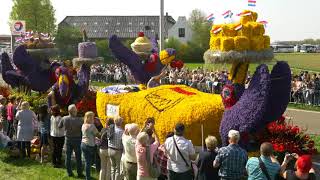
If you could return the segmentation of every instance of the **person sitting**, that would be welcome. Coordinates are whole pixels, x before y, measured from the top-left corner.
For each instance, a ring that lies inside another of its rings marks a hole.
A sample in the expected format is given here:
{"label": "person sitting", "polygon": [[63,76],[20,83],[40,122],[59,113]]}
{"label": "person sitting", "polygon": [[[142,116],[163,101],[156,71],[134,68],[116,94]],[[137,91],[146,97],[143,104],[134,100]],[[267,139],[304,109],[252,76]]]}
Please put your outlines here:
{"label": "person sitting", "polygon": [[273,157],[273,148],[272,144],[268,142],[265,142],[261,144],[260,148],[260,152],[261,156],[259,158],[255,157],[250,158],[247,163],[246,166],[247,171],[248,175],[248,180],[254,180],[258,179],[265,180],[263,179],[270,180],[275,180],[279,176],[280,166],[279,162]]}
{"label": "person sitting", "polygon": [[229,140],[229,145],[220,149],[219,150],[217,155],[212,165],[216,168],[220,167],[219,171],[219,175],[221,179],[222,180],[239,180],[244,176],[246,163],[247,161],[247,155],[246,151],[239,146],[238,143],[240,139],[240,135],[239,131],[234,130],[230,130],[228,134]]}
{"label": "person sitting", "polygon": [[199,152],[198,161],[197,165],[199,170],[198,175],[198,180],[215,180],[219,179],[218,172],[218,168],[214,168],[213,165],[213,161],[214,161],[217,154],[216,150],[218,142],[217,141],[216,137],[212,136],[208,136],[205,140],[206,148],[208,148],[204,151]]}
{"label": "person sitting", "polygon": [[[303,155],[299,157],[297,154],[286,154],[283,162],[281,166],[281,168],[280,173],[283,178],[289,180],[316,180],[315,171],[312,167],[312,163],[311,156],[309,155]],[[287,168],[288,163],[295,159],[297,159],[295,164],[296,166],[296,170],[286,170]]]}

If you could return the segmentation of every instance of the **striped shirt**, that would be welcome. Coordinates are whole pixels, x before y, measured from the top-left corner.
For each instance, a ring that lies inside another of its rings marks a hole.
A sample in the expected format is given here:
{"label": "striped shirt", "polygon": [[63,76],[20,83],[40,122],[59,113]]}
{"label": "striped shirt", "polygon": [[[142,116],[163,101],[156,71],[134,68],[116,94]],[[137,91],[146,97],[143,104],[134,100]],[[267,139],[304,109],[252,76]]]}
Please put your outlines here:
{"label": "striped shirt", "polygon": [[247,154],[245,150],[241,148],[238,144],[229,144],[228,146],[220,148],[216,157],[214,160],[220,164],[219,175],[221,177],[224,179],[234,179],[232,180],[240,179],[244,175],[246,163],[247,161]]}
{"label": "striped shirt", "polygon": [[[249,159],[246,165],[246,167],[248,174],[248,180],[267,180],[267,178],[262,171],[259,165],[259,161],[257,157],[253,157]],[[263,162],[264,163],[269,175],[271,179],[275,179],[279,174],[280,169],[280,165],[278,163],[274,162],[272,162],[270,157],[266,157],[261,155],[260,157]]]}

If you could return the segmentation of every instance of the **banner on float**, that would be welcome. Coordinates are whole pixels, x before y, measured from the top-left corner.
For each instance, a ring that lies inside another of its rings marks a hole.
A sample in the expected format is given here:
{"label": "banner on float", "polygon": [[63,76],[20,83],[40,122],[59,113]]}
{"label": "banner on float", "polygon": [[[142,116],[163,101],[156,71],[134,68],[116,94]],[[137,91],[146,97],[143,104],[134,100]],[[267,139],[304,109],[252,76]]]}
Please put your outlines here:
{"label": "banner on float", "polygon": [[119,105],[109,104],[107,104],[106,109],[106,114],[109,119],[109,117],[112,118],[119,117]]}
{"label": "banner on float", "polygon": [[21,33],[25,33],[26,29],[26,22],[22,20],[13,20],[11,26],[11,34],[14,35],[21,35]]}

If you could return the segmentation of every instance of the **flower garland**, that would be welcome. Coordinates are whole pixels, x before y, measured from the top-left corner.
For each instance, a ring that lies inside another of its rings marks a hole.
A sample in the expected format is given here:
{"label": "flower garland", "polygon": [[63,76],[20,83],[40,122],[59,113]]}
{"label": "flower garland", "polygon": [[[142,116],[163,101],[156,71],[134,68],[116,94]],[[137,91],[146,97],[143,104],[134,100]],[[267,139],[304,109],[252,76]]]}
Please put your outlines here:
{"label": "flower garland", "polygon": [[161,142],[164,142],[167,133],[173,131],[176,123],[181,122],[186,125],[186,137],[192,140],[193,144],[197,145],[201,145],[201,124],[203,124],[204,131],[204,135],[213,135],[219,137],[219,131],[220,123],[224,109],[220,95],[216,95],[204,93],[190,87],[182,85],[164,85],[157,87],[137,92],[112,95],[101,92],[97,92],[97,109],[98,115],[104,125],[107,117],[106,114],[106,105],[108,104],[119,105],[120,116],[124,119],[124,123],[137,123],[142,128],[148,117],[154,117],[156,121],[155,127],[160,137]]}

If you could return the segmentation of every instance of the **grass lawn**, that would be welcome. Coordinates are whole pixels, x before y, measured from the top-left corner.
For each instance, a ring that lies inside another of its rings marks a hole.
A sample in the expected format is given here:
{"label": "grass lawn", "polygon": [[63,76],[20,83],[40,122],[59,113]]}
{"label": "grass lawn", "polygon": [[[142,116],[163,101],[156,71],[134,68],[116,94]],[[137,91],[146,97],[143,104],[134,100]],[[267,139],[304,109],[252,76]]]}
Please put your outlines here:
{"label": "grass lawn", "polygon": [[320,113],[320,106],[315,106],[303,104],[298,104],[290,103],[288,106],[288,108],[299,109],[313,111],[319,111]]}
{"label": "grass lawn", "polygon": [[316,149],[318,150],[318,154],[320,154],[320,135],[312,135],[310,136],[313,141],[314,139]]}
{"label": "grass lawn", "polygon": [[[3,180],[75,180],[78,178],[69,178],[66,173],[66,169],[61,169],[53,168],[53,167],[50,163],[42,164],[34,160],[24,159],[18,159],[9,157],[4,151],[0,151],[0,179]],[[97,173],[93,173],[92,177],[94,178],[92,179],[98,179],[98,175]],[[75,176],[77,176],[77,174],[75,168],[74,169],[73,167]]]}
{"label": "grass lawn", "polygon": [[[276,53],[273,61],[266,63],[268,65],[269,69],[270,70],[271,70],[273,65],[278,61],[282,60],[283,61],[287,61],[295,74],[299,73],[302,70],[312,71],[316,72],[320,72],[320,53]],[[230,69],[228,68],[232,65],[230,64],[214,64],[194,63],[186,63],[186,66],[191,69],[193,69],[199,67],[203,67],[208,69],[219,70]],[[259,64],[257,63],[251,63],[249,67],[249,71],[252,73],[254,72],[256,68]]]}

